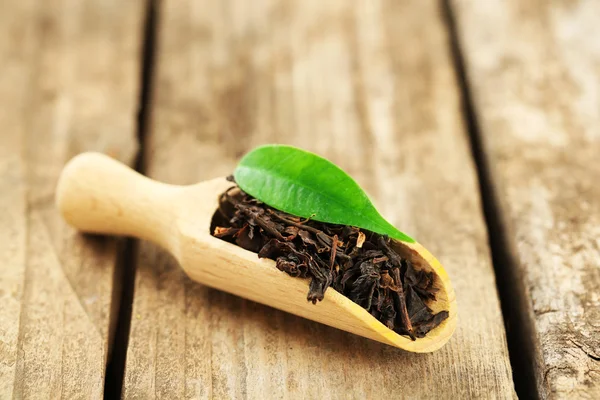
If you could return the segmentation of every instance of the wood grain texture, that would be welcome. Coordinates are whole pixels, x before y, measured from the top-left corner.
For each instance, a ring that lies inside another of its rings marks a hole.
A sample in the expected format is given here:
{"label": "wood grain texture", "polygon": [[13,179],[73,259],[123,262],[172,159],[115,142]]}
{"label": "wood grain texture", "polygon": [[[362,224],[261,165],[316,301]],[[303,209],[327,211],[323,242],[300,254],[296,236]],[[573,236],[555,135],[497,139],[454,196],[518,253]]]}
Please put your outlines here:
{"label": "wood grain texture", "polygon": [[360,1],[265,1],[200,1],[162,2],[159,10],[157,62],[151,121],[145,152],[150,177],[172,183],[187,184],[231,173],[239,157],[256,144],[278,142],[300,146],[326,156],[349,172],[372,196],[382,213],[401,229],[415,236],[445,264],[455,285],[459,310],[457,333],[443,349],[430,355],[411,354],[206,288],[189,280],[169,255],[144,242],[138,255],[132,321],[124,386],[124,398],[393,398],[406,397],[433,398],[514,397],[503,324],[496,292],[474,170],[459,109],[459,96],[450,58],[447,33],[435,2]]}
{"label": "wood grain texture", "polygon": [[538,349],[537,385],[542,395],[559,398],[600,398],[600,211],[600,59],[600,3],[595,0],[564,2],[528,1],[478,1],[456,0],[454,4],[470,87],[474,95],[475,111],[480,124],[485,153],[491,166],[491,180],[497,190],[501,215],[523,285],[527,289],[529,313],[535,329],[534,336]]}
{"label": "wood grain texture", "polygon": [[92,149],[106,152],[131,163],[136,150],[135,125],[138,85],[138,65],[143,2],[97,1],[0,1],[0,183],[0,336],[0,398],[102,398],[105,370],[110,340],[112,307],[117,305],[115,281],[116,240],[79,236],[61,220],[54,206],[54,187],[64,161],[81,151]]}

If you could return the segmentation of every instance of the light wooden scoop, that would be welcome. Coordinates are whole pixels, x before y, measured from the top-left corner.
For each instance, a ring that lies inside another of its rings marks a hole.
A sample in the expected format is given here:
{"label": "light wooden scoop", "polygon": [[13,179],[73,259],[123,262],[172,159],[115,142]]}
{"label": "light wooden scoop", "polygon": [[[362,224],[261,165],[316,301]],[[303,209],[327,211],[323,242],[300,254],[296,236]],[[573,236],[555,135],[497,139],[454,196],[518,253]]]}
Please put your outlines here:
{"label": "light wooden scoop", "polygon": [[417,269],[433,270],[437,276],[436,285],[439,289],[436,301],[429,306],[435,311],[448,310],[450,317],[423,338],[413,341],[390,330],[361,307],[331,288],[327,289],[324,300],[314,305],[307,300],[308,280],[288,276],[275,267],[275,262],[269,259],[259,259],[256,254],[210,235],[211,220],[218,206],[218,196],[233,184],[222,177],[189,186],[175,186],[153,181],[105,155],[97,153],[82,153],[66,164],[59,181],[56,194],[57,205],[67,223],[84,232],[131,236],[151,241],[170,251],[191,279],[211,287],[315,321],[412,352],[431,352],[443,346],[452,335],[456,324],[456,308],[455,295],[446,272],[437,260],[420,244],[397,242],[395,248],[401,255],[411,260]]}

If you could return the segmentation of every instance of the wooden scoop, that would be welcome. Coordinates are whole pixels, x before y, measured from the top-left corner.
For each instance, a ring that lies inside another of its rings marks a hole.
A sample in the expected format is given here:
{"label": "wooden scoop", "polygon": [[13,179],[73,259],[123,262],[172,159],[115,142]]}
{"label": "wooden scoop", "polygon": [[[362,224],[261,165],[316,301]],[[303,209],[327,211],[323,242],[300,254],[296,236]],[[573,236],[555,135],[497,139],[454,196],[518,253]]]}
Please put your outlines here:
{"label": "wooden scoop", "polygon": [[212,236],[209,232],[212,218],[218,206],[218,196],[233,184],[222,177],[189,186],[175,186],[157,182],[143,176],[117,161],[98,153],[82,153],[66,164],[59,181],[56,194],[57,205],[65,221],[83,232],[132,236],[154,242],[171,252],[191,279],[214,288],[346,331],[413,352],[431,352],[443,346],[454,332],[456,323],[456,308],[455,295],[446,272],[437,260],[420,244],[396,242],[395,248],[402,256],[411,260],[417,269],[433,270],[437,276],[436,285],[439,289],[436,301],[430,306],[434,311],[447,310],[450,317],[424,337],[413,341],[387,328],[363,308],[331,288],[327,289],[324,300],[314,305],[306,299],[308,288],[307,280],[289,276],[275,267],[275,262],[269,259],[259,259],[256,254]]}

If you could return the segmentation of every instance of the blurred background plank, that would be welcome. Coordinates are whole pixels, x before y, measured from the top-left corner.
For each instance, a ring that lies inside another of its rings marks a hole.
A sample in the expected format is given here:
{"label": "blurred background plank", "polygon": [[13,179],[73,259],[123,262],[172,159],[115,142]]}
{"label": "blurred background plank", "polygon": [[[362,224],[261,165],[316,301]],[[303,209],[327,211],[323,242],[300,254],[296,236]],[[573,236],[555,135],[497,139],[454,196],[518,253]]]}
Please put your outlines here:
{"label": "blurred background plank", "polygon": [[113,239],[82,237],[64,224],[55,209],[53,199],[55,185],[62,166],[72,156],[82,151],[94,149],[131,163],[136,151],[136,113],[139,73],[138,69],[144,1],[97,0],[84,2],[65,0],[40,1],[25,0],[0,2],[0,236],[0,398],[102,398],[105,371],[114,321],[117,312],[119,288],[115,267],[118,243]]}
{"label": "blurred background plank", "polygon": [[514,290],[524,289],[526,296],[521,303],[512,303],[512,309],[520,309],[533,328],[529,338],[535,362],[535,379],[541,395],[563,398],[600,398],[600,142],[600,3],[594,0],[565,2],[529,1],[487,1],[453,0],[469,86],[472,91],[475,115],[479,123],[486,162],[491,165],[490,178],[499,207],[500,221],[505,230],[509,255],[515,263],[517,282],[512,282]]}
{"label": "blurred background plank", "polygon": [[458,332],[444,349],[429,355],[410,354],[200,286],[188,279],[168,254],[145,242],[139,250],[124,388],[125,398],[395,398],[399,397],[442,398],[514,397],[503,324],[487,242],[475,171],[460,110],[458,86],[452,64],[447,31],[437,2],[347,1],[194,1],[160,2],[156,62],[150,125],[144,148],[147,172],[152,178],[183,185],[231,173],[239,157],[256,144],[278,142],[301,146],[332,159],[359,181],[394,224],[418,238],[446,265],[455,286],[459,307]]}

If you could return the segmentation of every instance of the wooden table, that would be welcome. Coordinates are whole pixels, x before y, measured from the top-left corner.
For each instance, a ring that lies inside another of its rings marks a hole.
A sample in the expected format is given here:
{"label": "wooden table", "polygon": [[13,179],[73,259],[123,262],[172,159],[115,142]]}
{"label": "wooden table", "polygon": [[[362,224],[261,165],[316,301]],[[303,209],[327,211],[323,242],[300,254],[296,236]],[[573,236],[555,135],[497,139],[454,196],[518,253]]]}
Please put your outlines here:
{"label": "wooden table", "polygon": [[[600,22],[600,2],[592,0],[563,2],[507,0],[398,1],[286,0],[229,1],[5,0],[0,8],[0,398],[184,398],[516,398],[600,398]],[[121,239],[82,236],[64,224],[53,205],[56,178],[67,159],[84,150],[102,151],[161,181],[185,185],[231,172],[240,156],[256,145],[270,142],[294,144],[326,156],[346,170],[368,191],[384,215],[425,244],[446,265],[455,286],[459,309],[458,331],[446,347],[430,355],[411,354],[218,292],[190,281],[169,255],[152,244]]]}

